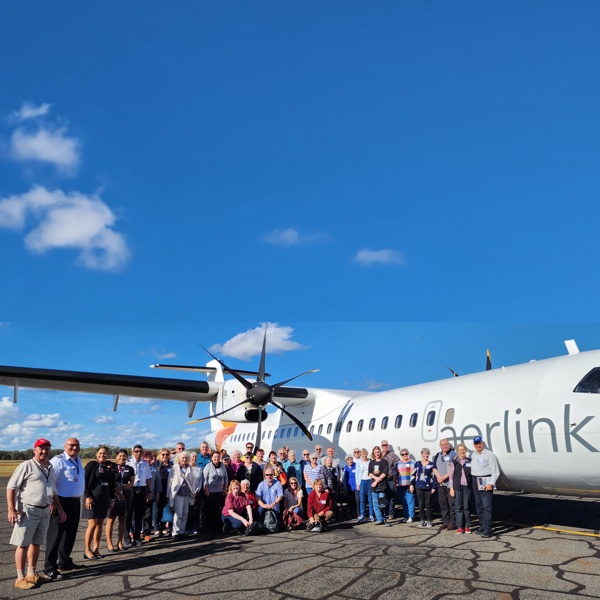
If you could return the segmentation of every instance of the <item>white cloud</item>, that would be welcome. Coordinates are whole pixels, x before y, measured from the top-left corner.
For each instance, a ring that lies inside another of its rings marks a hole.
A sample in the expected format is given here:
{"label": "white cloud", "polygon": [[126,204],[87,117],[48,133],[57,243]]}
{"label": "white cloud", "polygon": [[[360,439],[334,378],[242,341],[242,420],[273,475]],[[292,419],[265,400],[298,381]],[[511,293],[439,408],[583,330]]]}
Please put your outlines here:
{"label": "white cloud", "polygon": [[359,264],[364,266],[383,265],[394,265],[405,266],[407,262],[404,254],[394,250],[386,249],[379,250],[363,249],[358,251],[354,259]]}
{"label": "white cloud", "polygon": [[284,229],[278,228],[273,230],[263,238],[265,242],[270,244],[284,247],[288,247],[300,244],[305,244],[312,243],[328,239],[327,235],[322,233],[302,234],[297,231],[295,227],[289,227],[291,228]]}
{"label": "white cloud", "polygon": [[34,186],[24,194],[0,198],[0,227],[19,230],[24,228],[27,216],[31,215],[38,221],[38,225],[25,236],[25,245],[31,251],[40,255],[53,248],[72,248],[79,251],[78,261],[86,268],[101,270],[116,270],[124,266],[130,256],[130,252],[123,236],[112,229],[116,221],[116,217],[107,205],[96,195],[87,196],[78,192],[65,193],[61,190],[50,191],[41,186]]}
{"label": "white cloud", "polygon": [[154,348],[151,348],[149,352],[158,359],[162,360],[167,359],[171,359],[176,357],[176,353],[174,352],[170,352],[163,349],[164,350],[158,350]]}
{"label": "white cloud", "polygon": [[60,169],[64,174],[73,174],[80,163],[80,145],[78,139],[66,136],[66,131],[64,127],[52,129],[41,126],[33,133],[21,128],[16,129],[12,134],[9,153],[13,159],[20,162],[33,161],[48,163]]}
{"label": "white cloud", "polygon": [[52,106],[48,103],[44,103],[38,106],[36,106],[29,102],[24,102],[19,110],[13,112],[10,116],[13,120],[21,121],[38,118],[47,114]]}
{"label": "white cloud", "polygon": [[[254,356],[261,355],[264,332],[264,323],[259,326],[242,333],[238,334],[223,344],[217,344],[210,347],[210,352],[219,352],[224,355],[243,360],[249,360]],[[305,348],[300,343],[290,340],[294,329],[290,327],[281,326],[276,323],[269,323],[267,326],[267,351],[273,353],[279,353],[296,350],[300,350]]]}
{"label": "white cloud", "polygon": [[116,421],[114,417],[107,415],[101,415],[93,418],[93,422],[96,424],[114,424]]}

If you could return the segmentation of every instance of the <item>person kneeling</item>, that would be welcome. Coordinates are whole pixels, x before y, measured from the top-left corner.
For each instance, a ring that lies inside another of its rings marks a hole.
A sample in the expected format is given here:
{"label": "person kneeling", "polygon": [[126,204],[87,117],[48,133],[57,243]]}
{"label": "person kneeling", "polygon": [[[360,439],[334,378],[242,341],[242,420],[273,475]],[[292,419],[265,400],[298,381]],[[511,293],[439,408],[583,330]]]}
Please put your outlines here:
{"label": "person kneeling", "polygon": [[328,527],[328,523],[333,516],[333,501],[328,491],[324,489],[323,481],[319,479],[314,480],[313,489],[308,498],[308,505],[307,509],[309,520],[307,529],[314,532],[327,531]]}
{"label": "person kneeling", "polygon": [[235,479],[230,482],[228,492],[222,512],[223,531],[230,534],[233,530],[241,534],[243,529],[251,526],[253,522],[252,506],[245,495],[241,493],[241,484]]}

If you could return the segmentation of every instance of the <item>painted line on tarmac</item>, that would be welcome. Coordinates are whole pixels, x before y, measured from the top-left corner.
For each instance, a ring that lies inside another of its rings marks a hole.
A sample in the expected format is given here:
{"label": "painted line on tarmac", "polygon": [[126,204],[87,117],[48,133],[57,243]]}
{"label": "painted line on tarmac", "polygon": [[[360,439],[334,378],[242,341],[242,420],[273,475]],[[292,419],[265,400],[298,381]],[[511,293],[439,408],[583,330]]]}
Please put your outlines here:
{"label": "painted line on tarmac", "polygon": [[579,531],[563,529],[549,527],[543,526],[533,526],[532,529],[537,529],[557,532],[578,535],[600,538],[600,534],[591,533]]}

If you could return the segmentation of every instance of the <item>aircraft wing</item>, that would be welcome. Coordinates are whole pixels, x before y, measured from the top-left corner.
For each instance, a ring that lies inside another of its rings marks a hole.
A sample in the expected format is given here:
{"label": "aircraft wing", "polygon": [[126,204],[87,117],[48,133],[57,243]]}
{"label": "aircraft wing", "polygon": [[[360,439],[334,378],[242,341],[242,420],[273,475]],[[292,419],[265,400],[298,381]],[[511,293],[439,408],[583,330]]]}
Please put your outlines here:
{"label": "aircraft wing", "polygon": [[22,388],[31,388],[114,395],[192,402],[214,400],[222,384],[211,382],[181,379],[70,371],[4,366],[0,366],[0,385]]}

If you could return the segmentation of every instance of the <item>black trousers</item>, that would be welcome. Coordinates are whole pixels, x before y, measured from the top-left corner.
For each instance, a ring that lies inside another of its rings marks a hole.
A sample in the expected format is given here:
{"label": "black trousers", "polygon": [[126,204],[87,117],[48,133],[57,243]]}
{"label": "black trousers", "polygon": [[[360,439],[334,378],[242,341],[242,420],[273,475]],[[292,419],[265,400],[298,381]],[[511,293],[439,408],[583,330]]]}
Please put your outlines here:
{"label": "black trousers", "polygon": [[65,497],[59,497],[60,502],[66,515],[66,519],[63,523],[59,523],[58,513],[51,517],[47,536],[44,569],[46,571],[56,571],[56,569],[71,565],[73,561],[71,555],[77,534],[80,519],[81,507],[79,498]]}
{"label": "black trousers", "polygon": [[143,529],[143,523],[146,506],[147,487],[143,486],[131,488],[132,496],[132,504],[131,509],[128,515],[127,524],[127,528],[128,532],[133,533],[133,540],[139,540]]}
{"label": "black trousers", "polygon": [[455,527],[456,522],[455,515],[455,499],[450,494],[450,487],[440,485],[437,489],[438,500],[439,502],[442,520],[444,524]]}

